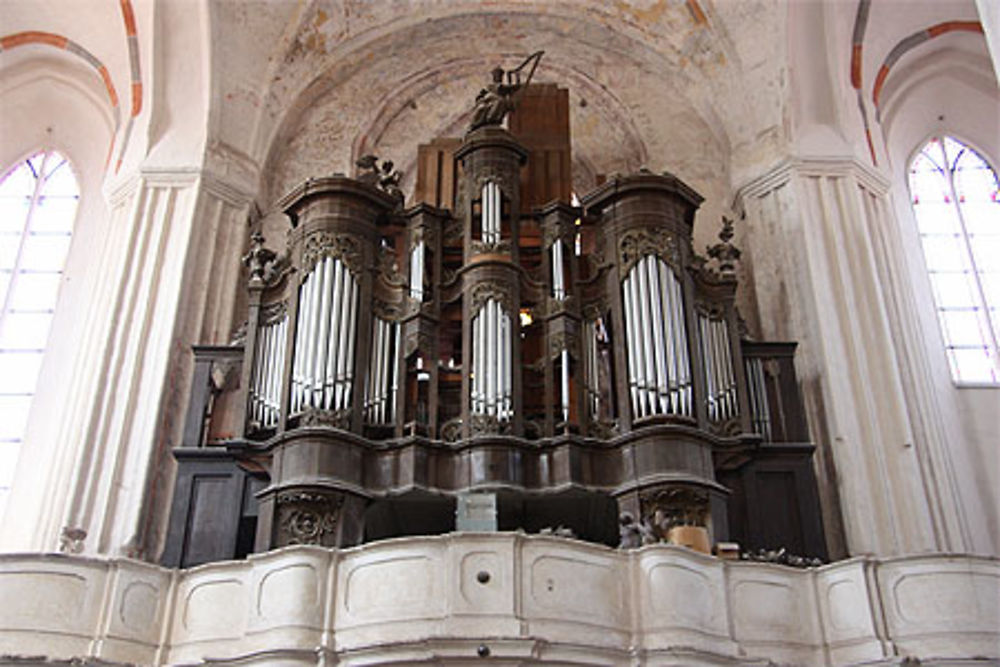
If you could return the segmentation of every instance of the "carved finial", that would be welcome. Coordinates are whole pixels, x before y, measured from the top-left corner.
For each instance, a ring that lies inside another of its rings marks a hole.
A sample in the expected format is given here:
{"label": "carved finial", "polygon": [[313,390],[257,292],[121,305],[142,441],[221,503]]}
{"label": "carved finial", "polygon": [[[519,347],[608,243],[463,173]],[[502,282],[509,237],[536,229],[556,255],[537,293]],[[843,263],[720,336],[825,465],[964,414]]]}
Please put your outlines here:
{"label": "carved finial", "polygon": [[251,287],[262,287],[266,285],[266,280],[265,276],[271,263],[277,258],[276,253],[264,247],[265,240],[262,234],[258,231],[251,236],[251,247],[248,253],[243,258],[243,263],[248,267],[250,275],[249,283]]}
{"label": "carved finial", "polygon": [[741,255],[741,251],[730,242],[734,235],[734,229],[732,220],[723,215],[723,227],[719,234],[720,242],[707,248],[707,254],[712,258],[718,261],[719,267],[719,272],[723,278],[730,279],[735,278],[736,263]]}

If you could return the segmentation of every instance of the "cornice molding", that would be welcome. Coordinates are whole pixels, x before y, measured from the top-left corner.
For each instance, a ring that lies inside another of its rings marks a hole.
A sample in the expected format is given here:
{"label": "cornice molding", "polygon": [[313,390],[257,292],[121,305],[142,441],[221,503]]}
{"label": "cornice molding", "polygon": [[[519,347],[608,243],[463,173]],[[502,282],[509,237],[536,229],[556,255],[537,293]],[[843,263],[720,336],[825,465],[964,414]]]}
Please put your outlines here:
{"label": "cornice molding", "polygon": [[833,157],[815,157],[805,158],[793,157],[781,161],[761,175],[746,182],[737,189],[733,197],[733,209],[742,209],[741,202],[749,197],[758,197],[788,183],[796,176],[814,177],[825,176],[840,178],[853,177],[863,186],[878,196],[888,195],[891,183],[885,176],[853,158]]}

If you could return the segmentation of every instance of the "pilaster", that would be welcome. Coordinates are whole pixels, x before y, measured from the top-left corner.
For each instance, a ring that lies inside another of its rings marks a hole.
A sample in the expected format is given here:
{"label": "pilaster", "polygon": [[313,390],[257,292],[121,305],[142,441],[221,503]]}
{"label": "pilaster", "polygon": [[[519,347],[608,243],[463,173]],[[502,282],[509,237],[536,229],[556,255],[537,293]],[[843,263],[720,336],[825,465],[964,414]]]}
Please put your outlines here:
{"label": "pilaster", "polygon": [[[927,460],[936,444],[918,439],[914,433],[907,374],[898,334],[899,325],[890,309],[878,231],[893,224],[886,201],[888,185],[880,176],[850,160],[815,159],[784,162],[739,190],[735,204],[745,212],[748,226],[746,264],[757,304],[761,333],[765,338],[799,339],[798,372],[818,453],[817,462],[831,552],[895,554],[966,548],[952,537],[958,519],[936,485],[948,482],[932,476]],[[841,518],[843,522],[842,543],[836,532]]]}

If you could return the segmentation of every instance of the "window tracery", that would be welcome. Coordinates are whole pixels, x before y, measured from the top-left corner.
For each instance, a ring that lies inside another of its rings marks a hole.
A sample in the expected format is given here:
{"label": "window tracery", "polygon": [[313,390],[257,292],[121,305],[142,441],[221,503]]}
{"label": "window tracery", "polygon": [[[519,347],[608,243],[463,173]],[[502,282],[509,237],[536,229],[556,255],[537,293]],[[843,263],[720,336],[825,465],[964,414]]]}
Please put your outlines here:
{"label": "window tracery", "polygon": [[7,171],[0,181],[0,516],[9,492],[20,447],[25,434],[29,410],[36,386],[55,308],[64,265],[69,249],[80,192],[77,180],[67,159],[56,151],[46,150],[35,153]]}
{"label": "window tracery", "polygon": [[979,153],[952,136],[933,137],[912,161],[909,172],[911,198],[934,296],[936,309],[953,379],[957,383],[1000,384],[1000,356],[997,351],[1000,334],[1000,188],[996,173]]}

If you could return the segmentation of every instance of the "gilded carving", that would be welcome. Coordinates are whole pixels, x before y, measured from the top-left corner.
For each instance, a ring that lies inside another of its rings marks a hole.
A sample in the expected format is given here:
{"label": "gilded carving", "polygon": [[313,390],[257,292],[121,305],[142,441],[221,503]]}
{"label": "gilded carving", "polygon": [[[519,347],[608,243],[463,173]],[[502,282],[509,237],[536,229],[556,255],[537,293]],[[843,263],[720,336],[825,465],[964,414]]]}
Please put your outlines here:
{"label": "gilded carving", "polygon": [[333,234],[325,232],[318,232],[308,237],[305,242],[302,264],[303,270],[307,272],[313,269],[318,261],[328,256],[341,260],[348,269],[354,274],[360,273],[363,267],[363,260],[361,240],[357,236],[350,234]]}

